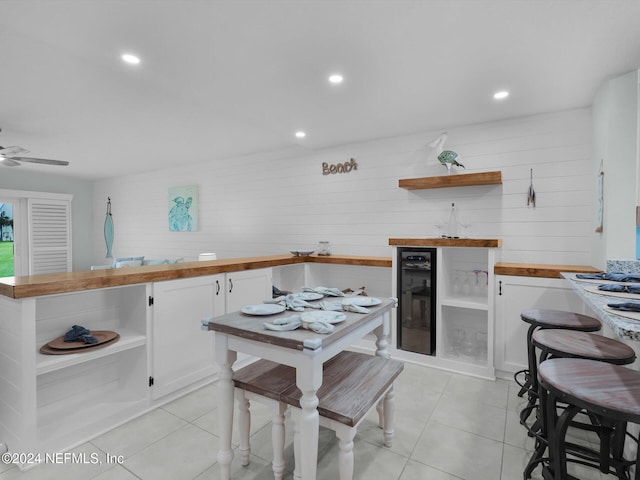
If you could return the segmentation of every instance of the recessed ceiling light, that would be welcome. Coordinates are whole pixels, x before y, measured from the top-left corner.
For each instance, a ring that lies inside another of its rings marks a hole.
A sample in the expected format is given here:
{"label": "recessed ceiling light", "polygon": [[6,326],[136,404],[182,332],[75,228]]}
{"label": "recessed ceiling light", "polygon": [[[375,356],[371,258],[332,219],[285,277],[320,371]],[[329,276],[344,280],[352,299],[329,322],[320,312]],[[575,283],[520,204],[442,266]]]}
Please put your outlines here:
{"label": "recessed ceiling light", "polygon": [[499,91],[494,94],[493,97],[494,99],[498,100],[507,98],[509,96],[509,92],[504,90],[503,91]]}
{"label": "recessed ceiling light", "polygon": [[140,62],[140,58],[135,55],[131,54],[123,54],[121,57],[124,62],[131,64],[139,64]]}
{"label": "recessed ceiling light", "polygon": [[303,131],[297,131],[295,134],[296,137],[299,138],[304,138],[306,135],[307,134]]}
{"label": "recessed ceiling light", "polygon": [[329,78],[330,83],[334,84],[338,84],[342,83],[344,79],[342,75],[338,74],[332,74]]}

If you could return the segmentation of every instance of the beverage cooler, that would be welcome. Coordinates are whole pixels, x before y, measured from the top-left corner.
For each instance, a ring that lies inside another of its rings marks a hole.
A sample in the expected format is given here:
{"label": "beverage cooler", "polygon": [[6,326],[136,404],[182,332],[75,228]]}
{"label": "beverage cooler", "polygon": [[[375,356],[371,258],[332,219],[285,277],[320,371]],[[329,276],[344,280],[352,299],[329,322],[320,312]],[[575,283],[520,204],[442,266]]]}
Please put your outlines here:
{"label": "beverage cooler", "polygon": [[397,248],[397,296],[400,300],[397,312],[397,349],[428,355],[435,355],[436,347],[436,248]]}

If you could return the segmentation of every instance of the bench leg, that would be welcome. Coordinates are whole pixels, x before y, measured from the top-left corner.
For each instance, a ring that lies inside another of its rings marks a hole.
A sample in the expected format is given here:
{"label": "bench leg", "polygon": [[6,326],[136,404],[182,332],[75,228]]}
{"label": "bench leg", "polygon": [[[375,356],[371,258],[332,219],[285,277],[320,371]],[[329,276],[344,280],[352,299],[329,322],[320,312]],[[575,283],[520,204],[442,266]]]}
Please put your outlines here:
{"label": "bench leg", "polygon": [[284,414],[287,408],[286,403],[278,402],[274,409],[274,415],[272,419],[272,434],[273,456],[272,466],[275,480],[282,480],[285,466],[284,450],[285,446],[285,437]]}
{"label": "bench leg", "polygon": [[236,388],[235,393],[238,406],[238,419],[240,438],[239,454],[241,463],[241,465],[246,466],[249,464],[249,459],[251,451],[250,446],[250,425],[251,421],[250,412],[250,401],[245,396],[244,390]]}
{"label": "bench leg", "polygon": [[336,435],[339,440],[339,480],[352,480],[354,468],[354,444],[353,440],[357,432],[357,427],[345,427],[343,428],[336,428]]}
{"label": "bench leg", "polygon": [[383,410],[384,416],[383,433],[385,446],[390,447],[392,446],[392,441],[394,434],[395,410],[395,395],[393,383],[383,398],[384,409]]}

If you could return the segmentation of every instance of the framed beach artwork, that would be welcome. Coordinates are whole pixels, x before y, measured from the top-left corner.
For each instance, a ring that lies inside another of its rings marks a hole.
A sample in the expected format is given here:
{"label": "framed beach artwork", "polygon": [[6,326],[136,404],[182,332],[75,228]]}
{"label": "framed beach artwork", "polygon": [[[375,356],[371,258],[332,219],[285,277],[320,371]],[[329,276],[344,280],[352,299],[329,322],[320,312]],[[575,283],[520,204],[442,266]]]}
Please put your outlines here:
{"label": "framed beach artwork", "polygon": [[198,231],[198,185],[190,185],[188,186],[182,186],[170,187],[168,191],[168,217],[169,231]]}

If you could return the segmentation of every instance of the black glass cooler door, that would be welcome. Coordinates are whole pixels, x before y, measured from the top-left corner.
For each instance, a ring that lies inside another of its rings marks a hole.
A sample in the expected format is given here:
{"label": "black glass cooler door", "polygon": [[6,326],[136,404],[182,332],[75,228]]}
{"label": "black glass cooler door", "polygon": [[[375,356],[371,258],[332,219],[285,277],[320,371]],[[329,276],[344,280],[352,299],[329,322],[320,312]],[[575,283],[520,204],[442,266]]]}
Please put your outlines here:
{"label": "black glass cooler door", "polygon": [[435,282],[436,274],[436,249],[430,248],[398,248],[397,296],[400,300],[397,312],[397,348],[404,350],[427,355],[435,355],[435,328],[436,288]]}

